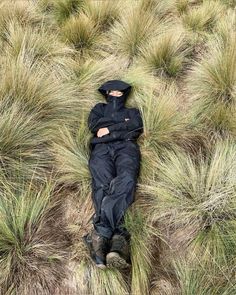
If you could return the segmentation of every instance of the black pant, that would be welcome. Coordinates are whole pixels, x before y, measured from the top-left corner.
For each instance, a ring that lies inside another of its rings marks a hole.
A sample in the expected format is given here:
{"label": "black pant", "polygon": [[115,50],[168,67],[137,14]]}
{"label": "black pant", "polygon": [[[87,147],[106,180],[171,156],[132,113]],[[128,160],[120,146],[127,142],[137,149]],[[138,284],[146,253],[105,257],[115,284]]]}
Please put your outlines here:
{"label": "black pant", "polygon": [[117,233],[129,237],[129,233],[124,226],[124,215],[127,208],[133,203],[137,180],[140,170],[140,161],[141,157],[140,148],[138,144],[129,140],[130,141],[119,141],[104,143],[99,143],[95,145],[91,152],[89,160],[89,168],[92,178],[92,198],[94,205],[95,212],[93,216],[93,223],[95,230],[103,236],[110,239],[113,234]]}

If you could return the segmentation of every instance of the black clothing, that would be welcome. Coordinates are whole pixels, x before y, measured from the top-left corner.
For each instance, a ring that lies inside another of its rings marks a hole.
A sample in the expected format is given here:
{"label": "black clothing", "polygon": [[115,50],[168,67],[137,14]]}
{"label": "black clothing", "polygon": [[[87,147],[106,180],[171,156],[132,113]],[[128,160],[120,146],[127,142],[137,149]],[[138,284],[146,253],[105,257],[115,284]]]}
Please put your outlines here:
{"label": "black clothing", "polygon": [[[125,104],[128,94],[130,93],[131,87],[130,85],[122,81],[116,80],[112,80],[105,83],[98,89],[105,97],[107,103],[99,103],[94,106],[89,115],[88,120],[88,124],[89,128],[94,135],[90,142],[90,149],[92,149],[96,143],[100,143],[109,142],[120,140],[131,140],[135,141],[140,135],[143,131],[143,125],[142,118],[140,112],[137,108],[126,108]],[[106,127],[109,129],[110,133],[101,137],[97,137],[96,134],[99,129],[104,127]],[[111,96],[106,93],[107,90],[119,90],[123,92],[123,95],[119,97]],[[129,118],[129,120],[125,121],[125,118]]]}
{"label": "black clothing", "polygon": [[[92,109],[88,119],[88,125],[91,131],[94,135],[91,141],[91,152],[89,160],[89,167],[92,177],[92,195],[95,211],[93,218],[93,223],[94,227],[98,233],[110,239],[114,233],[121,234],[129,239],[129,234],[123,225],[125,211],[131,205],[134,200],[137,179],[139,175],[141,155],[139,146],[136,141],[138,137],[143,131],[143,122],[139,110],[135,108],[126,108],[124,104],[131,88],[130,84],[117,80],[113,80],[105,83],[98,89],[105,97],[108,103],[99,103]],[[106,90],[120,90],[125,93],[120,97],[111,96],[106,94]],[[96,132],[103,127],[108,127],[110,134],[100,137],[96,137]],[[125,118],[131,119],[125,122]]]}

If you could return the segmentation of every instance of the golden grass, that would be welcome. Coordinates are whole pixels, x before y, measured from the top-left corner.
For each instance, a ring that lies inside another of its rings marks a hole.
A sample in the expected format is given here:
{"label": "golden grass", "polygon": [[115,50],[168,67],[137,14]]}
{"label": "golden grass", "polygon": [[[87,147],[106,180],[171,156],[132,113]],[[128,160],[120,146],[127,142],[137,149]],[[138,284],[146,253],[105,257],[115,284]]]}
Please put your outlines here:
{"label": "golden grass", "polygon": [[135,295],[143,292],[148,293],[150,281],[150,276],[152,268],[152,246],[152,232],[148,225],[147,221],[141,211],[141,208],[135,208],[133,211],[126,214],[125,224],[128,230],[128,231],[132,232],[131,241],[131,254],[132,270],[131,293]]}
{"label": "golden grass", "polygon": [[206,1],[201,5],[191,9],[187,13],[182,16],[183,23],[188,29],[193,31],[196,32],[207,31],[211,31],[217,21],[221,16],[224,10],[224,6],[222,5],[221,5],[220,1]]}
{"label": "golden grass", "polygon": [[208,52],[203,55],[200,61],[196,62],[187,79],[189,92],[190,92],[193,100],[193,106],[192,111],[194,118],[195,124],[200,124],[206,134],[208,134],[212,139],[230,136],[235,137],[235,122],[233,114],[235,107],[235,93],[236,75],[235,71],[236,61],[236,50],[235,33],[229,32],[222,38],[214,38],[209,45]]}
{"label": "golden grass", "polygon": [[83,7],[85,3],[85,1],[83,0],[48,0],[51,1],[45,4],[50,7],[50,3],[51,5],[51,9],[53,13],[53,15],[57,22],[60,24],[67,20],[68,18],[74,14],[74,15],[80,12],[80,11]]}
{"label": "golden grass", "polygon": [[36,191],[30,186],[23,186],[20,190],[20,186],[15,192],[7,182],[4,183],[4,197],[1,198],[0,209],[1,220],[0,225],[1,236],[0,241],[0,246],[1,256],[0,263],[2,271],[0,277],[1,291],[5,294],[14,290],[15,292],[25,294],[31,292],[36,288],[44,292],[44,294],[49,294],[54,291],[56,285],[60,285],[60,278],[63,278],[65,274],[65,263],[68,256],[66,249],[69,245],[66,239],[65,230],[60,220],[63,213],[60,204],[61,200],[52,200],[53,184],[49,183]]}
{"label": "golden grass", "polygon": [[79,127],[75,136],[69,130],[65,128],[61,128],[59,131],[59,139],[53,143],[52,150],[55,160],[56,168],[58,172],[58,181],[66,185],[73,185],[73,184],[82,186],[90,181],[90,177],[88,169],[89,148],[87,143],[89,138],[85,142],[85,138],[88,134],[86,125],[81,123]]}
{"label": "golden grass", "polygon": [[165,75],[171,77],[177,76],[182,69],[184,64],[186,61],[186,56],[190,48],[187,48],[186,39],[183,32],[179,31],[179,32],[175,30],[163,33],[153,40],[142,50],[140,54],[143,58],[144,61],[150,69],[154,74]]}
{"label": "golden grass", "polygon": [[122,13],[120,20],[115,22],[111,30],[111,42],[106,42],[109,47],[114,51],[126,56],[132,58],[139,54],[140,48],[143,45],[152,37],[156,36],[161,33],[164,29],[166,22],[165,20],[156,20],[155,15],[146,12],[141,10],[141,11],[135,6]]}
{"label": "golden grass", "polygon": [[71,16],[63,25],[61,29],[62,40],[63,40],[75,48],[76,50],[80,51],[87,50],[85,49],[92,51],[99,40],[99,32],[98,25],[94,22],[90,20],[86,14],[81,14],[78,16]]}
{"label": "golden grass", "polygon": [[7,33],[5,35],[4,51],[11,55],[12,59],[16,58],[20,55],[24,54],[34,61],[45,61],[47,64],[57,62],[57,59],[64,56],[68,57],[75,53],[74,51],[63,43],[58,40],[58,34],[53,34],[44,27],[42,27],[38,30],[29,26],[25,27],[20,26],[16,23],[12,22],[9,24]]}
{"label": "golden grass", "polygon": [[87,1],[84,10],[90,19],[94,21],[94,23],[98,24],[101,30],[103,31],[109,29],[109,28],[113,23],[116,19],[118,19],[122,11],[122,9],[123,1],[117,0],[119,1],[112,2],[108,0],[101,1],[97,1],[89,0],[91,1]]}
{"label": "golden grass", "polygon": [[[165,294],[171,295],[192,294],[234,295],[236,290],[235,269],[235,164],[236,58],[235,27],[235,1],[227,0],[167,0],[110,1],[80,0],[0,0],[0,224],[0,294],[84,294],[116,295]],[[91,195],[91,181],[88,168],[89,144],[90,135],[85,119],[96,102],[106,102],[97,89],[104,81],[120,78],[133,86],[126,106],[139,108],[144,122],[144,132],[138,141],[142,154],[141,173],[137,186],[137,200],[126,214],[125,222],[131,234],[131,249],[132,267],[130,273],[110,269],[103,271],[95,268],[81,237],[92,228],[91,218],[94,211]]]}

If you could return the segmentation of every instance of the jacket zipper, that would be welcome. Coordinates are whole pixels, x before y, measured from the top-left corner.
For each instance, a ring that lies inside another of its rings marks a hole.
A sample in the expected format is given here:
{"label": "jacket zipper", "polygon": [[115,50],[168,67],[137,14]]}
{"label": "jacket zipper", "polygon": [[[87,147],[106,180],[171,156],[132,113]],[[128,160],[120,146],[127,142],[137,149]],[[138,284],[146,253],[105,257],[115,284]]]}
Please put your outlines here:
{"label": "jacket zipper", "polygon": [[[137,130],[142,129],[143,129],[143,125],[142,127],[134,129],[134,130],[129,131],[126,135]],[[113,101],[113,106],[115,110],[116,102],[116,98],[114,98]],[[94,126],[91,128],[93,128],[99,123],[99,119]],[[113,125],[111,124],[107,126]]]}
{"label": "jacket zipper", "polygon": [[116,98],[113,98],[113,107],[115,111],[116,103]]}

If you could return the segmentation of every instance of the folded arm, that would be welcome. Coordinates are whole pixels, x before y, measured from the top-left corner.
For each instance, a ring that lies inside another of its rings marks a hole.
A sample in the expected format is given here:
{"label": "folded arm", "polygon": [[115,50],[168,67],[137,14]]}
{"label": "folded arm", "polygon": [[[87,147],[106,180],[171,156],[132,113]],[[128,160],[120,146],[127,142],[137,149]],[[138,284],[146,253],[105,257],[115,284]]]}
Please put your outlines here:
{"label": "folded arm", "polygon": [[105,127],[109,126],[115,123],[113,119],[108,117],[104,117],[103,114],[103,105],[100,103],[99,103],[95,105],[91,111],[88,118],[88,125],[89,129],[92,133],[96,134],[99,129]]}
{"label": "folded arm", "polygon": [[110,132],[115,131],[121,131],[125,130],[130,131],[139,130],[143,130],[143,123],[141,115],[139,110],[135,108],[133,114],[132,118],[129,119],[129,120],[121,122],[122,123],[116,123],[108,127],[108,128]]}

